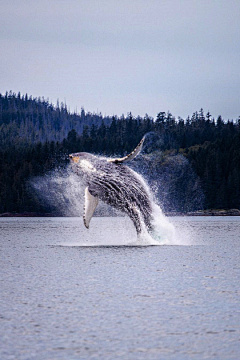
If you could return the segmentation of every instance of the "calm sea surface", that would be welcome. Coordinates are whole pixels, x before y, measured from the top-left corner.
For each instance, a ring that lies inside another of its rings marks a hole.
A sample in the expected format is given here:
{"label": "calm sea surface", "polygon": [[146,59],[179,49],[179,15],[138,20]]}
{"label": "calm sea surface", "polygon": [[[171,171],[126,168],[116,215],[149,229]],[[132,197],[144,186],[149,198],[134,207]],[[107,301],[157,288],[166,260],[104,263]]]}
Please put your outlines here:
{"label": "calm sea surface", "polygon": [[136,235],[131,222],[124,218],[92,218],[91,230],[84,229],[81,218],[0,218],[0,359],[34,360],[75,359],[122,359],[126,360],[193,359],[240,359],[240,217],[198,217],[182,218],[178,217],[169,219],[176,226],[176,244],[157,246],[121,246],[134,242]]}

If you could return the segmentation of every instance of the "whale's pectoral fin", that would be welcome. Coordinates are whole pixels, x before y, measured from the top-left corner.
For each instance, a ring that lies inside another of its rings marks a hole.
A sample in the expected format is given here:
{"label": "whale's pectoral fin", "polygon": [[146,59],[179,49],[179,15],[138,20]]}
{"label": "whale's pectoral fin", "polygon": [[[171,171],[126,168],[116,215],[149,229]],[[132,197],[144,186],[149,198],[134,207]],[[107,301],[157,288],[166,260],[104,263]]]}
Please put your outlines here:
{"label": "whale's pectoral fin", "polygon": [[98,197],[91,194],[88,187],[86,187],[85,192],[85,198],[84,213],[83,217],[84,225],[87,227],[85,228],[89,228],[90,221],[93,215],[95,210],[98,203]]}
{"label": "whale's pectoral fin", "polygon": [[142,148],[145,137],[143,137],[139,144],[137,146],[131,153],[126,156],[122,158],[110,159],[108,159],[108,162],[117,163],[121,163],[132,160],[133,159],[139,154]]}

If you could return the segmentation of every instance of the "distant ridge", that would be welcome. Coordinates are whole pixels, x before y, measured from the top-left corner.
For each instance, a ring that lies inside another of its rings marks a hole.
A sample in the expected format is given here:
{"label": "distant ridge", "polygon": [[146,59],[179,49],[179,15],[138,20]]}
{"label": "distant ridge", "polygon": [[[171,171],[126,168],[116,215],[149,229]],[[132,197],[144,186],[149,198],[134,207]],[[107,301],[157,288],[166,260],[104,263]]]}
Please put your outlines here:
{"label": "distant ridge", "polygon": [[73,128],[81,136],[85,126],[90,127],[94,125],[98,129],[103,122],[107,126],[111,124],[112,118],[108,116],[103,117],[101,113],[99,114],[86,113],[82,107],[80,114],[74,113],[70,113],[67,109],[67,105],[63,103],[59,103],[55,106],[45,99],[40,97],[34,98],[26,94],[22,96],[20,92],[17,94],[11,91],[0,95],[0,128],[3,126],[0,133],[0,143],[3,142],[7,137],[10,142],[18,139],[18,141],[26,141],[32,144],[39,142],[43,143],[47,141],[56,141],[61,142]]}

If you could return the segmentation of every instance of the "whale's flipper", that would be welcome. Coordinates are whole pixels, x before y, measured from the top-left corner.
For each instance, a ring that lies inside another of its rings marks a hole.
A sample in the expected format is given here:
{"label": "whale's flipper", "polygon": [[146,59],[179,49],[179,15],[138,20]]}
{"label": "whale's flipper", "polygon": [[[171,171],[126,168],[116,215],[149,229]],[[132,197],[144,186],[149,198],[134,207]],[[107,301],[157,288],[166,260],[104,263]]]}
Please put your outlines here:
{"label": "whale's flipper", "polygon": [[117,163],[121,163],[132,160],[133,159],[139,154],[142,148],[145,137],[145,135],[137,146],[131,153],[126,156],[122,158],[110,159],[108,159],[108,162]]}
{"label": "whale's flipper", "polygon": [[87,227],[85,228],[89,228],[90,221],[92,217],[98,203],[98,198],[97,196],[93,196],[89,191],[88,187],[86,187],[85,190],[85,198],[84,213],[83,217],[84,225]]}

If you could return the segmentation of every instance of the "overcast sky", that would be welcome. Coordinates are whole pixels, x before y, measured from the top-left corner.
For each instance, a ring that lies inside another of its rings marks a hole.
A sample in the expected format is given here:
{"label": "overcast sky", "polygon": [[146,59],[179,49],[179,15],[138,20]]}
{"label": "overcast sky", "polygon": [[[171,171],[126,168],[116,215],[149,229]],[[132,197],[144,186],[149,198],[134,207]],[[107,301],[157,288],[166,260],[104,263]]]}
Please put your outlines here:
{"label": "overcast sky", "polygon": [[56,104],[56,100],[66,102],[72,111],[84,107],[86,111],[97,112],[108,115],[116,114],[120,116],[131,111],[135,116],[148,114],[154,117],[161,111],[169,111],[176,116],[186,117],[202,107],[206,113],[208,109],[215,118],[220,114],[226,119],[236,119],[240,114],[240,0],[46,0],[0,0],[0,67],[0,92],[12,91],[26,93],[35,97],[43,96]]}

